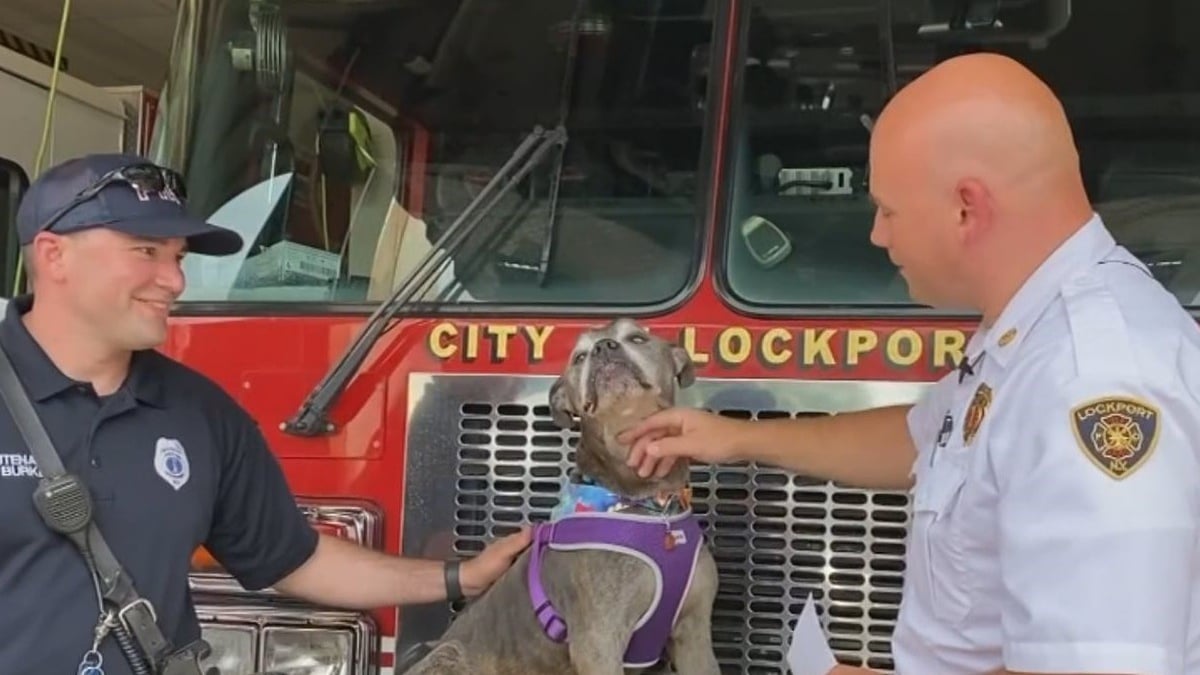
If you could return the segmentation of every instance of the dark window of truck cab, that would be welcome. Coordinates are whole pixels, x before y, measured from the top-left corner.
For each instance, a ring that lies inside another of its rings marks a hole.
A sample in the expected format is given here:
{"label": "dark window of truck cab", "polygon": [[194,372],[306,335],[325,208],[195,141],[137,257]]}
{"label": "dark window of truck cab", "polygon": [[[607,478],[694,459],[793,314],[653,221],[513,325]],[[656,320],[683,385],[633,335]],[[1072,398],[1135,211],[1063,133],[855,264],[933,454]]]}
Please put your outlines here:
{"label": "dark window of truck cab", "polygon": [[10,298],[17,293],[13,283],[17,281],[20,257],[20,249],[15,227],[16,216],[20,201],[28,187],[29,181],[27,174],[21,166],[10,160],[0,157],[0,258],[3,262],[0,271],[4,276],[0,285],[0,298]]}
{"label": "dark window of truck cab", "polygon": [[[194,61],[175,55],[172,82],[187,83],[186,93],[166,91],[154,156],[185,171],[194,212],[240,231],[250,244],[242,255],[226,259],[188,257],[185,301],[314,302],[380,302],[400,287],[424,257],[439,247],[451,255],[413,298],[425,302],[537,305],[651,305],[668,301],[688,285],[698,266],[705,176],[703,162],[713,16],[706,0],[646,3],[635,0],[524,0],[509,2],[418,1],[398,3],[218,0],[191,42],[203,45]],[[496,201],[473,202],[506,165],[522,165],[512,155],[536,127],[553,130],[562,126],[568,138],[561,151],[554,144]],[[457,246],[437,245],[460,217],[480,217],[476,229]]]}
{"label": "dark window of truck cab", "polygon": [[1200,22],[1200,4],[1189,0],[1092,0],[1068,3],[1063,0],[891,0],[760,0],[753,3],[743,66],[743,88],[734,119],[736,161],[731,216],[726,234],[724,284],[738,303],[779,309],[855,305],[911,306],[905,284],[883,251],[868,241],[875,211],[868,196],[866,168],[870,125],[891,93],[942,60],[963,52],[987,50],[1007,54],[1029,66],[1060,95],[1073,127],[1089,196],[1116,239],[1141,258],[1184,305],[1198,304],[1200,290],[1200,204],[1200,44],[1193,35]]}

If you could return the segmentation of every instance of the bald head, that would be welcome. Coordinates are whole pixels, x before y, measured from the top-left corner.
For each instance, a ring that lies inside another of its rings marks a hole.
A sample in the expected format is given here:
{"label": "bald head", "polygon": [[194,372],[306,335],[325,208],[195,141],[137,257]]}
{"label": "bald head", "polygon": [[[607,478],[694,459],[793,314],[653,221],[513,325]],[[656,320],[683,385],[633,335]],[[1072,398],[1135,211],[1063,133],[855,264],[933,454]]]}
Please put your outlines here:
{"label": "bald head", "polygon": [[896,93],[877,121],[871,138],[871,190],[880,207],[872,240],[888,249],[918,300],[937,306],[949,306],[988,313],[1003,289],[1030,274],[1039,262],[1092,214],[1084,191],[1074,139],[1061,103],[1047,85],[1021,64],[1005,56],[981,53],[952,58],[930,70]]}
{"label": "bald head", "polygon": [[1020,63],[1001,55],[981,53],[954,58],[941,63],[900,91],[885,109],[875,127],[872,150],[887,159],[900,155],[935,167],[945,180],[967,173],[989,182],[995,188],[1048,187],[1029,178],[1057,174],[1070,181],[1078,174],[1078,159],[1073,136],[1060,102],[1048,86]]}

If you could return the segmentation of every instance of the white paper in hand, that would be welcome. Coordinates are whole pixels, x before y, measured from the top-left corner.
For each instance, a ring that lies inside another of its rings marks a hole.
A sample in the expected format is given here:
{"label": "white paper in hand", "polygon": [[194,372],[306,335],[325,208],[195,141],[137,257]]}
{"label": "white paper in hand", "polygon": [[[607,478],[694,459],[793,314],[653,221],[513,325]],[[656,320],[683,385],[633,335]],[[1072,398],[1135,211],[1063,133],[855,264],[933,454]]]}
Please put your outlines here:
{"label": "white paper in hand", "polygon": [[837,664],[819,621],[814,600],[810,595],[795,627],[788,652],[787,660],[792,675],[827,675]]}

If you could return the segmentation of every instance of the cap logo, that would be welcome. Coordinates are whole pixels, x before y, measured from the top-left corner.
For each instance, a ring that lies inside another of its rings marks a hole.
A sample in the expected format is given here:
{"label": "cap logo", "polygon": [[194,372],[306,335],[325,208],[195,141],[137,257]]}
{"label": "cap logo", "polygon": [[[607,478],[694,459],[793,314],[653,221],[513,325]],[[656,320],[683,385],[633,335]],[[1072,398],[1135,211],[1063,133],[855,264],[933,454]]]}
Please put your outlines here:
{"label": "cap logo", "polygon": [[170,201],[182,205],[181,201],[174,191],[168,186],[164,186],[161,190],[150,190],[136,183],[130,183],[135,192],[139,201],[144,202],[150,201],[151,197],[156,196],[159,200]]}

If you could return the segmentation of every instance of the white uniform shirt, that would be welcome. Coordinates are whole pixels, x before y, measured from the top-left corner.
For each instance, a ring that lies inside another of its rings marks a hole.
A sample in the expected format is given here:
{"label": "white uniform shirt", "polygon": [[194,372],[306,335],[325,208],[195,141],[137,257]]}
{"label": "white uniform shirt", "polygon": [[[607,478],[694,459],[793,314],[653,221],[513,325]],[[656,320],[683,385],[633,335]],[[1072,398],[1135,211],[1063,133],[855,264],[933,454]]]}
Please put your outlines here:
{"label": "white uniform shirt", "polygon": [[936,383],[910,412],[909,427],[919,453],[914,465],[913,512],[901,612],[892,643],[897,675],[972,675],[998,670],[1069,673],[1116,672],[1155,675],[1200,675],[1200,452],[1200,333],[1195,322],[1132,254],[1117,244],[1096,216],[1035,272],[991,328],[975,333],[966,350],[972,373],[953,372]]}

